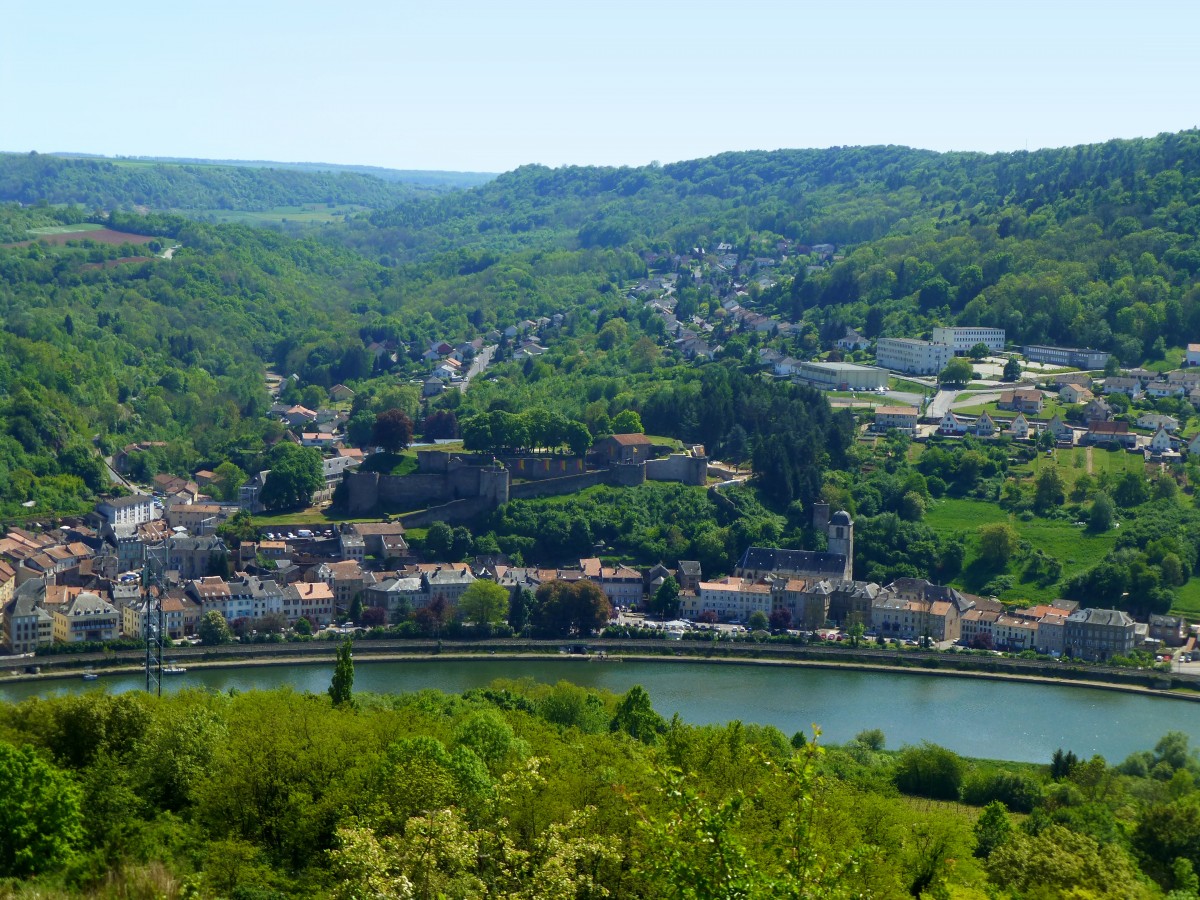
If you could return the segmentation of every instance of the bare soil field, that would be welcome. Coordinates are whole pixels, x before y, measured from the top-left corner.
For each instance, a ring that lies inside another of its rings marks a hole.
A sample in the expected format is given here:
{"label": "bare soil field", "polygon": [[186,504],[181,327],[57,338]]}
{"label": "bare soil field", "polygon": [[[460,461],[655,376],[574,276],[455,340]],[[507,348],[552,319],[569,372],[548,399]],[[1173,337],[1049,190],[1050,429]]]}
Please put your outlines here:
{"label": "bare soil field", "polygon": [[[105,244],[118,245],[125,243],[136,244],[145,244],[155,239],[154,237],[121,232],[106,228],[92,230],[41,234],[35,239],[53,245],[63,245],[70,241],[87,240]],[[8,247],[22,247],[32,245],[33,239],[4,245]]]}

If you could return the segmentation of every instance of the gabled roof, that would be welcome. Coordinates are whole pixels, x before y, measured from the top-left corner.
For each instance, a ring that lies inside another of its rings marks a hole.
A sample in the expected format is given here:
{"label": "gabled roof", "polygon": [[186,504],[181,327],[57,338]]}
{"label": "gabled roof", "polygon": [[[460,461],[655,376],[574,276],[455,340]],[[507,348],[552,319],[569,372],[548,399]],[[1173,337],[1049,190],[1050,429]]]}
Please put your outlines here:
{"label": "gabled roof", "polygon": [[644,434],[614,434],[608,438],[623,446],[635,446],[648,445],[652,443]]}

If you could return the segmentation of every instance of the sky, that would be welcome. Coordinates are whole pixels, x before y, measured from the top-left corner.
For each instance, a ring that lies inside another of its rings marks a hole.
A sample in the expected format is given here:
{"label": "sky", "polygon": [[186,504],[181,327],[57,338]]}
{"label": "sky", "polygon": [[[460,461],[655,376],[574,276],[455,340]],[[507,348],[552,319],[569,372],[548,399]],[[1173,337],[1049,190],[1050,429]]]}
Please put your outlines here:
{"label": "sky", "polygon": [[1200,53],[1194,52],[1200,5],[1190,0],[1128,2],[1051,0],[959,0],[955,2],[692,0],[509,2],[502,0],[354,0],[179,0],[158,4],[103,4],[88,0],[24,3],[9,0],[0,23],[0,150],[342,163],[414,169],[500,172],[528,163],[634,165],[690,159],[736,150],[894,144],[938,150],[1030,150],[1183,130],[1200,125]]}

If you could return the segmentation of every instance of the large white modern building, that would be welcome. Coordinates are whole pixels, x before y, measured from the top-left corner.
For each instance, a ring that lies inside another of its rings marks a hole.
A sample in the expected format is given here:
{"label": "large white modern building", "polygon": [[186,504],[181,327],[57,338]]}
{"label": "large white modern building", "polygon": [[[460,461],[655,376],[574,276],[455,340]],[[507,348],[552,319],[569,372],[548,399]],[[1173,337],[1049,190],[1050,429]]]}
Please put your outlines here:
{"label": "large white modern building", "polygon": [[995,353],[1003,351],[1005,344],[1005,329],[973,327],[938,327],[933,330],[933,342],[949,344],[956,355],[962,355],[978,344],[982,343]]}
{"label": "large white modern building", "polygon": [[1107,363],[1110,354],[1106,351],[1095,350],[1088,348],[1077,348],[1042,345],[1026,345],[1023,354],[1028,361],[1089,370],[1103,369]]}
{"label": "large white modern building", "polygon": [[906,373],[922,375],[933,375],[942,371],[954,354],[952,345],[945,343],[903,338],[880,338],[876,345],[876,362],[881,367]]}
{"label": "large white modern building", "polygon": [[888,372],[881,368],[838,362],[801,362],[796,366],[795,373],[797,378],[815,387],[825,390],[860,390],[867,391],[886,388],[888,383]]}

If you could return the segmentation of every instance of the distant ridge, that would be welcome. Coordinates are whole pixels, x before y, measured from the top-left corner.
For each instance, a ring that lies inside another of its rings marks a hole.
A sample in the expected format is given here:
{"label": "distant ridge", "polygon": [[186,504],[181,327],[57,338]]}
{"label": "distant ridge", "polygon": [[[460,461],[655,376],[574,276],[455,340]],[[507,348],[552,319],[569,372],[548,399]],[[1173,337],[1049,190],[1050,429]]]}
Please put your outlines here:
{"label": "distant ridge", "polygon": [[339,164],[319,162],[290,162],[263,160],[245,160],[142,156],[111,156],[78,152],[56,152],[44,154],[66,159],[101,160],[111,162],[133,162],[172,165],[203,165],[305,171],[361,174],[392,182],[462,188],[472,187],[484,184],[495,178],[498,173],[474,172],[462,172],[447,170],[401,170],[376,166]]}

